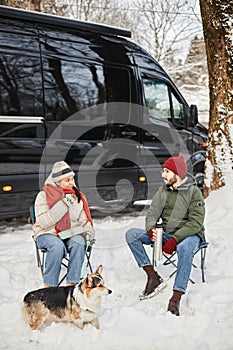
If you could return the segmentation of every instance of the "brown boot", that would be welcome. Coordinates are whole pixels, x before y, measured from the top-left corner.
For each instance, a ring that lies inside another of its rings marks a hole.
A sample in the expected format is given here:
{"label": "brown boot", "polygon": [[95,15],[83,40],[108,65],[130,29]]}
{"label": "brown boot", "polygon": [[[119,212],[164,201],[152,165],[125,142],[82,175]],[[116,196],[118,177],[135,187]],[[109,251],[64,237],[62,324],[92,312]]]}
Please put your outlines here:
{"label": "brown boot", "polygon": [[146,273],[148,277],[145,289],[141,295],[138,297],[141,299],[149,298],[153,296],[156,288],[162,283],[162,279],[159,275],[154,269],[152,265],[146,265],[148,266],[144,266],[143,268]]}
{"label": "brown boot", "polygon": [[168,307],[167,311],[169,311],[177,316],[179,316],[180,315],[179,310],[179,308],[181,297],[184,293],[180,291],[175,291],[174,289],[171,299],[169,301]]}

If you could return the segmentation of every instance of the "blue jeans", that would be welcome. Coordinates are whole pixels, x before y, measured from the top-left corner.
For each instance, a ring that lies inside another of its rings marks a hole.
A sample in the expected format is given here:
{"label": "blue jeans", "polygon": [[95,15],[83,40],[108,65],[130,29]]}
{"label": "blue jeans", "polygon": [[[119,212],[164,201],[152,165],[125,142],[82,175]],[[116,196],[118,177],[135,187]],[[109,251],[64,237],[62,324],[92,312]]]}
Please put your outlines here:
{"label": "blue jeans", "polygon": [[43,278],[44,283],[50,286],[57,286],[59,282],[59,275],[60,275],[62,259],[66,256],[67,252],[69,255],[69,259],[67,271],[67,283],[78,283],[80,279],[81,271],[85,256],[85,238],[81,235],[77,235],[67,239],[63,240],[52,234],[44,234],[37,237],[36,241],[39,249],[45,248],[47,250],[46,255],[45,268]]}
{"label": "blue jeans", "polygon": [[[176,248],[177,253],[178,257],[178,264],[177,271],[173,287],[173,290],[179,291],[186,292],[187,286],[189,279],[191,271],[194,253],[198,248],[200,244],[200,239],[198,235],[193,235],[186,238],[179,243]],[[143,245],[149,245],[153,242],[150,239],[146,230],[138,228],[131,228],[126,233],[126,239],[127,243],[133,254],[136,260],[139,267],[143,267],[147,265],[151,265],[151,262]],[[163,237],[163,244],[173,235],[164,232]]]}

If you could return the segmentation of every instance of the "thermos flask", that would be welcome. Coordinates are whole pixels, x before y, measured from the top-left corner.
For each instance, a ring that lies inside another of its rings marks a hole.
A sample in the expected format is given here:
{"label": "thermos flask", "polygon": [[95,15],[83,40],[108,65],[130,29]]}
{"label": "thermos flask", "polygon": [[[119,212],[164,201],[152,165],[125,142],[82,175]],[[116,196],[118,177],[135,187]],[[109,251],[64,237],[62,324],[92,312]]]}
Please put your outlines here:
{"label": "thermos flask", "polygon": [[154,243],[154,262],[155,266],[157,266],[159,261],[161,261],[163,256],[162,253],[162,244],[163,234],[162,223],[162,219],[160,218],[158,222],[157,222],[155,226],[156,228],[157,238],[155,242]]}

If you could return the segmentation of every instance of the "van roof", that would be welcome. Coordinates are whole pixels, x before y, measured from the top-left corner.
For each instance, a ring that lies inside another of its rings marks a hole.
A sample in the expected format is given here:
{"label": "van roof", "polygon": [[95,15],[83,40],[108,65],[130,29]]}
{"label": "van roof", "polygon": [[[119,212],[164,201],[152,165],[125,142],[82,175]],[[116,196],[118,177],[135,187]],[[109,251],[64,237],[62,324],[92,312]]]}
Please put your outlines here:
{"label": "van roof", "polygon": [[92,32],[114,36],[131,37],[131,31],[123,28],[104,25],[92,22],[81,21],[59,16],[32,11],[9,7],[0,5],[0,16],[9,18],[22,19],[22,18],[31,22],[35,22],[45,24],[51,24],[55,26],[61,26],[73,29],[79,29],[87,31]]}

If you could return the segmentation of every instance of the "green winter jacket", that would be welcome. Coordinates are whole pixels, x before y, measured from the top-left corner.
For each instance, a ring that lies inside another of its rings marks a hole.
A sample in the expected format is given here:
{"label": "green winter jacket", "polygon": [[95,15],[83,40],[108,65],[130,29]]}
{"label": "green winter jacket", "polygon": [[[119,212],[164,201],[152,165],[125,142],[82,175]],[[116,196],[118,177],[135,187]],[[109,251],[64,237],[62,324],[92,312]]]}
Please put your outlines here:
{"label": "green winter jacket", "polygon": [[185,182],[174,189],[166,186],[166,185],[161,186],[154,196],[150,207],[146,217],[146,230],[148,231],[153,228],[160,217],[163,219],[163,230],[168,233],[172,233],[177,243],[190,236],[196,234],[200,235],[200,238],[204,233],[204,219],[205,211],[204,200],[198,187],[192,183]]}

